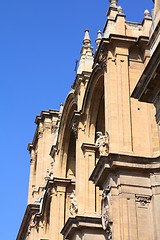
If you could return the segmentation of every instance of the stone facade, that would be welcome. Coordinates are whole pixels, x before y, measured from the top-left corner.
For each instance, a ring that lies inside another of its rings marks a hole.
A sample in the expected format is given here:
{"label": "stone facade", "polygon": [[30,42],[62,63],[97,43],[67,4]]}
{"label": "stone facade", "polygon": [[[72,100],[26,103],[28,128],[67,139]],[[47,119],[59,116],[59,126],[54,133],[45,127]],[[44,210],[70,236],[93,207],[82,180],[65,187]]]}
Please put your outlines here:
{"label": "stone facade", "polygon": [[[42,111],[40,116],[36,117],[37,128],[32,143],[27,146],[30,153],[30,176],[28,200],[28,205],[16,240],[96,240],[160,240],[160,231],[159,227],[160,215],[160,148],[159,133],[155,117],[155,106],[150,102],[139,102],[135,97],[139,80],[147,69],[152,69],[151,61],[155,54],[159,58],[156,50],[159,46],[159,36],[155,36],[153,27],[159,13],[159,1],[155,0],[154,16],[151,18],[148,11],[144,11],[144,18],[141,24],[126,21],[122,7],[118,6],[118,0],[110,0],[110,6],[107,13],[107,18],[103,33],[99,32],[96,40],[97,49],[94,55],[88,30],[86,29],[76,78],[63,106],[57,111],[52,110]],[[151,44],[154,36],[156,47]]]}

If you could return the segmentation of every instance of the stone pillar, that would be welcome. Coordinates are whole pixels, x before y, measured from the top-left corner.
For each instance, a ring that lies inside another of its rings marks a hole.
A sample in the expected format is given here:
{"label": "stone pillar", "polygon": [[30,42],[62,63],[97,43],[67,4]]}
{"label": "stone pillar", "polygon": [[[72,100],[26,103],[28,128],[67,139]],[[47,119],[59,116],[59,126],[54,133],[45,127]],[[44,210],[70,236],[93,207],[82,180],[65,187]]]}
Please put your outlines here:
{"label": "stone pillar", "polygon": [[107,70],[105,73],[104,78],[105,100],[105,127],[110,136],[110,152],[132,152],[132,139],[131,132],[130,97],[129,73],[128,70],[128,49],[121,47],[117,47],[115,50],[115,57],[109,50],[108,55],[107,66]]}
{"label": "stone pillar", "polygon": [[29,144],[28,147],[28,149],[30,153],[30,175],[29,182],[28,197],[28,202],[29,204],[33,202],[33,197],[32,195],[33,189],[35,186],[35,168],[36,160],[35,151],[32,144]]}
{"label": "stone pillar", "polygon": [[54,238],[58,239],[59,234],[58,231],[58,222],[57,215],[58,217],[57,213],[58,215],[57,210],[58,210],[57,205],[57,193],[56,188],[52,188],[51,192],[50,193],[51,200],[50,207],[50,222],[49,237],[50,235],[49,239],[52,239],[54,235]]}
{"label": "stone pillar", "polygon": [[128,62],[128,49],[126,49],[116,48],[116,56],[117,76],[117,82],[118,102],[118,115],[119,135],[119,143],[120,151],[125,152],[132,152],[133,148],[132,147],[131,124],[131,117],[130,96],[129,76],[128,67],[129,69]]}
{"label": "stone pillar", "polygon": [[[86,168],[84,156],[82,151],[81,147],[84,137],[84,124],[80,122],[79,118],[78,118],[77,131],[76,148],[76,177],[75,192],[77,201],[78,209],[78,213],[82,215],[84,214],[85,204],[85,193],[84,195],[85,189],[86,180],[85,173],[85,168]],[[81,116],[77,116],[79,117]]]}
{"label": "stone pillar", "polygon": [[159,226],[160,218],[160,204],[159,206],[160,200],[160,188],[159,184],[160,180],[160,173],[155,173],[153,174],[152,172],[150,179],[151,177],[151,182],[153,197],[152,196],[153,206],[153,220],[155,239],[160,239],[160,230]]}
{"label": "stone pillar", "polygon": [[49,177],[49,174],[51,169],[51,165],[52,159],[50,155],[51,146],[53,145],[53,138],[56,133],[52,131],[53,120],[54,118],[50,113],[46,112],[47,113],[42,113],[44,114],[43,118],[41,117],[37,117],[36,123],[38,124],[36,133],[37,141],[36,146],[37,144],[37,148],[36,159],[37,157],[36,163],[35,176],[36,180],[35,181],[34,198],[37,198],[35,199],[42,197],[42,191],[45,185],[45,179]]}
{"label": "stone pillar", "polygon": [[36,174],[36,191],[38,191],[38,189],[41,185],[42,187],[42,175],[44,171],[42,167],[43,155],[43,143],[44,145],[43,133],[44,131],[43,124],[44,123],[40,122],[38,128],[38,141],[37,146],[38,144],[37,155],[37,159]]}
{"label": "stone pillar", "polygon": [[95,144],[90,144],[84,143],[82,144],[82,148],[84,155],[84,164],[85,162],[84,176],[83,176],[85,184],[82,193],[83,195],[85,191],[84,208],[84,214],[91,215],[95,214],[96,208],[96,189],[94,184],[92,183],[94,182],[89,181],[90,176],[95,166],[95,153],[96,149]]}
{"label": "stone pillar", "polygon": [[117,101],[118,103],[117,96],[117,84],[116,79],[117,77],[116,72],[116,68],[115,59],[110,51],[109,53],[108,51],[107,67],[107,71],[104,72],[104,93],[105,99],[104,97],[105,105],[105,130],[109,133],[110,137],[110,151],[117,152],[119,151],[119,146],[118,131],[119,133],[118,126],[117,118],[118,114],[118,110]]}
{"label": "stone pillar", "polygon": [[70,181],[69,179],[56,178],[55,177],[51,183],[50,189],[51,187],[51,194],[50,216],[50,228],[49,233],[50,239],[62,240],[63,238],[63,234],[62,236],[61,231],[64,225],[65,221],[65,214],[66,208],[65,210],[66,205],[65,204],[66,192],[66,188]]}

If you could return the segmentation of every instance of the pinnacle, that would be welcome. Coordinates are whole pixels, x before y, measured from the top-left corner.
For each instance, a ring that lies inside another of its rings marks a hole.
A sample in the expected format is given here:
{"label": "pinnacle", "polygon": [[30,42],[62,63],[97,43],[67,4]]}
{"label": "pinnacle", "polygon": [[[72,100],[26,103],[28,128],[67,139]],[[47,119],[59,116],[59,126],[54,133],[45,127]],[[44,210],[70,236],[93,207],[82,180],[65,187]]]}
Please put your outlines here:
{"label": "pinnacle", "polygon": [[100,30],[97,32],[97,36],[96,43],[98,47],[102,38],[102,34]]}
{"label": "pinnacle", "polygon": [[89,43],[89,46],[91,42],[89,34],[89,30],[87,28],[85,31],[84,40],[83,38],[83,43],[84,45],[88,45]]}
{"label": "pinnacle", "polygon": [[144,12],[144,17],[147,18],[151,18],[150,15],[150,13],[148,9],[147,8]]}
{"label": "pinnacle", "polygon": [[112,7],[117,7],[118,0],[109,0],[111,8]]}

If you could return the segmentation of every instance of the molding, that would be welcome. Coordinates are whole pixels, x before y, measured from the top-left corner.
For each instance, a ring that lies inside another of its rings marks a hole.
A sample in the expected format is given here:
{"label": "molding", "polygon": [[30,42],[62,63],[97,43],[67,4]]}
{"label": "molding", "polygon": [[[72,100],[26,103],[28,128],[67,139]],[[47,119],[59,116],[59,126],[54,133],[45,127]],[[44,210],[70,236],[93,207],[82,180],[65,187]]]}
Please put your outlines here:
{"label": "molding", "polygon": [[151,196],[143,195],[138,195],[136,194],[135,198],[136,202],[139,206],[140,207],[145,207],[150,204],[152,196],[151,198]]}
{"label": "molding", "polygon": [[94,142],[93,144],[91,143],[82,143],[81,148],[84,153],[87,152],[96,152],[98,150],[98,146],[96,146]]}
{"label": "molding", "polygon": [[52,118],[54,115],[54,117],[58,117],[60,112],[59,110],[53,110],[49,109],[51,110],[45,111],[46,110],[41,111],[40,115],[37,115],[35,119],[35,123],[38,124],[42,121],[44,121],[45,118]]}
{"label": "molding", "polygon": [[159,172],[160,172],[160,157],[151,158],[149,157],[143,157],[124,155],[111,153],[107,156],[100,156],[99,160],[91,175],[89,179],[90,180],[95,183],[95,185],[100,187],[100,189],[103,189],[103,185],[108,177],[110,173],[117,171],[123,171],[121,170],[128,172],[136,172],[136,173],[140,172],[147,175],[152,173]]}
{"label": "molding", "polygon": [[160,48],[160,43],[159,43],[155,51],[151,57],[148,63],[139,80],[134,90],[131,95],[131,97],[138,99],[140,101],[152,103],[154,102],[156,97],[159,93],[160,89],[160,60],[159,56]]}
{"label": "molding", "polygon": [[28,229],[29,224],[32,217],[34,215],[39,212],[40,208],[40,205],[38,204],[29,204],[26,209],[21,225],[17,236],[16,240],[24,240],[26,236]]}
{"label": "molding", "polygon": [[84,233],[84,231],[89,229],[91,232],[91,234],[93,230],[94,231],[98,234],[99,232],[103,235],[105,236],[105,232],[102,228],[101,218],[99,217],[93,217],[79,216],[74,217],[76,218],[71,217],[68,219],[61,232],[64,235],[65,239],[72,239],[72,238],[76,232],[76,231],[80,231]]}

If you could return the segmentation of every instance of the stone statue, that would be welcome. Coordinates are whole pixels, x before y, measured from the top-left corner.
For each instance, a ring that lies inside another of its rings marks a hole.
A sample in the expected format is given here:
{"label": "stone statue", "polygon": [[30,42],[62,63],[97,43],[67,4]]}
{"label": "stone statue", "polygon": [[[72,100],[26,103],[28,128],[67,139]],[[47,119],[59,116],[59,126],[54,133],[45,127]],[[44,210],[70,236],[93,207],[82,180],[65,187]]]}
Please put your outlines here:
{"label": "stone statue", "polygon": [[70,213],[73,217],[76,213],[77,215],[78,209],[75,193],[75,190],[74,189],[70,196],[70,204],[69,211],[70,209]]}
{"label": "stone statue", "polygon": [[102,202],[102,226],[104,230],[105,230],[107,234],[107,238],[108,240],[112,240],[112,221],[110,217],[109,208],[109,192],[105,190],[104,189],[102,196],[103,197]]}
{"label": "stone statue", "polygon": [[97,135],[97,139],[95,144],[98,148],[99,150],[100,156],[108,156],[109,152],[109,135],[107,131],[105,135],[102,134],[102,132],[97,132],[96,135]]}

